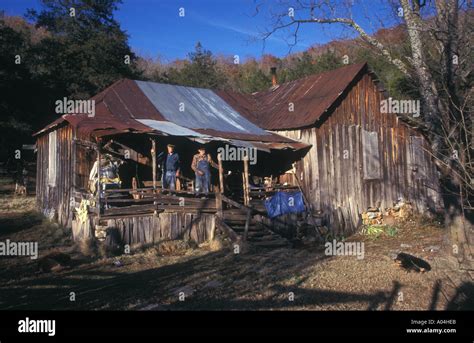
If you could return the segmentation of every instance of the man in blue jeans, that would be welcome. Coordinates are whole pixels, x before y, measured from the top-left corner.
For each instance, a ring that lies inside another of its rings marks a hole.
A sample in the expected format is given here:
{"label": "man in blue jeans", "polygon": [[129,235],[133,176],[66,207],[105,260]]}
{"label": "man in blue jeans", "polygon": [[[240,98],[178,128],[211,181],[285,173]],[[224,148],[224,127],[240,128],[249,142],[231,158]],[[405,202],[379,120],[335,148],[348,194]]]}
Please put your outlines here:
{"label": "man in blue jeans", "polygon": [[180,161],[179,156],[174,150],[175,146],[171,144],[167,144],[167,156],[163,159],[163,163],[162,172],[163,170],[162,179],[162,188],[165,189],[174,191],[176,188],[176,177],[178,177],[180,173]]}
{"label": "man in blue jeans", "polygon": [[193,158],[191,167],[194,172],[196,177],[196,181],[195,185],[196,193],[202,193],[207,194],[209,191],[211,179],[210,165],[211,166],[218,169],[218,166],[211,158],[210,154],[206,154],[206,151],[204,147],[200,147],[198,150],[198,154],[194,155]]}

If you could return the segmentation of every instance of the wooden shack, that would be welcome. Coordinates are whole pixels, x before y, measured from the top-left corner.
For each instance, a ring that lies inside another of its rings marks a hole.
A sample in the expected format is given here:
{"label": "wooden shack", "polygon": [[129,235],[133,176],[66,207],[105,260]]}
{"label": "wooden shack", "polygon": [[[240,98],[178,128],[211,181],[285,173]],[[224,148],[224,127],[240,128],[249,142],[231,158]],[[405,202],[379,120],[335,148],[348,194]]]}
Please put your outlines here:
{"label": "wooden shack", "polygon": [[[272,87],[264,92],[245,94],[130,80],[118,81],[91,99],[95,102],[95,116],[77,113],[64,115],[37,133],[37,193],[38,204],[43,213],[65,225],[72,226],[75,238],[106,237],[108,231],[115,230],[123,243],[148,243],[165,239],[188,238],[201,242],[212,237],[217,226],[231,236],[267,241],[268,245],[279,245],[282,241],[275,238],[274,231],[295,231],[301,223],[327,227],[332,234],[350,235],[360,226],[362,213],[371,208],[386,209],[401,201],[411,203],[419,212],[436,211],[442,207],[436,168],[423,135],[403,119],[421,113],[400,113],[383,110],[382,103],[390,97],[367,64],[356,64]],[[197,198],[193,191],[190,162],[199,145],[205,145],[216,161],[219,147],[227,146],[256,149],[258,161],[255,165],[242,161],[220,161],[219,173],[214,172],[213,193],[206,199]],[[157,152],[164,151],[167,143],[174,143],[183,163],[182,188],[170,194],[162,193],[157,172]],[[88,188],[89,174],[95,162],[100,162],[104,153],[122,160],[124,166],[121,188],[91,193]],[[308,212],[269,219],[262,202],[276,191],[302,191]]]}
{"label": "wooden shack", "polygon": [[428,144],[421,133],[407,123],[404,119],[420,115],[420,112],[402,113],[392,110],[385,111],[387,105],[398,99],[391,99],[376,76],[366,63],[348,66],[272,87],[268,90],[248,96],[245,102],[230,94],[226,99],[260,127],[311,145],[311,150],[296,165],[296,175],[303,188],[313,213],[323,213],[328,226],[338,233],[347,235],[354,232],[361,223],[361,214],[371,208],[385,209],[400,201],[409,202],[420,212],[434,212],[442,208],[438,182],[439,178]]}
{"label": "wooden shack", "polygon": [[[65,114],[37,133],[37,186],[36,190],[38,206],[46,216],[72,228],[74,240],[95,238],[104,240],[117,235],[121,244],[138,244],[151,243],[167,239],[187,238],[200,243],[212,237],[217,227],[238,239],[234,231],[241,229],[243,238],[251,235],[257,211],[251,212],[249,205],[250,174],[260,176],[283,173],[308,150],[308,145],[262,129],[241,115],[212,90],[130,80],[120,80],[89,100],[95,103],[95,113],[75,113]],[[193,173],[190,167],[192,158],[199,146],[205,146],[215,162],[219,160],[219,171],[214,171],[212,193],[203,199],[196,197],[193,187]],[[175,145],[182,164],[180,187],[173,191],[161,189],[158,154],[165,151],[168,143]],[[100,173],[92,181],[90,174],[95,162],[101,171],[106,156],[120,162],[120,188],[106,189]],[[254,166],[246,159],[218,159],[217,152],[219,147],[253,149],[260,162]],[[267,234],[262,234],[263,226],[257,235],[277,239],[266,229]],[[96,186],[95,192],[90,189],[91,180]],[[267,194],[262,186],[263,197]],[[264,210],[262,201],[259,209]],[[232,221],[233,229],[228,225]]]}

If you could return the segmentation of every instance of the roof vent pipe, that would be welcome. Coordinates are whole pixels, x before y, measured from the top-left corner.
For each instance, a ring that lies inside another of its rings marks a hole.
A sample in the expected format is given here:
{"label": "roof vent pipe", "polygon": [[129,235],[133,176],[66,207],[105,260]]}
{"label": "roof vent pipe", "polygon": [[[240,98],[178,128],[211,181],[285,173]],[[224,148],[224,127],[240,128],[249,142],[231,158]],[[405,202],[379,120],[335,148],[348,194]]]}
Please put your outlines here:
{"label": "roof vent pipe", "polygon": [[277,68],[275,67],[271,67],[270,70],[272,77],[272,86],[274,87],[278,85],[277,77],[276,72]]}

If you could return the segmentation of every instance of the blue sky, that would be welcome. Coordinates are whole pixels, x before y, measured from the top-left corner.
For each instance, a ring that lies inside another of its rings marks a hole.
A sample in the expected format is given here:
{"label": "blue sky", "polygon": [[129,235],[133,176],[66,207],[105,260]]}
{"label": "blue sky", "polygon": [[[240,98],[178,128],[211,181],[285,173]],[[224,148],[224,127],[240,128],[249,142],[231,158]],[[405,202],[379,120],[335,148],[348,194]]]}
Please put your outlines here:
{"label": "blue sky", "polygon": [[[121,26],[129,34],[129,42],[134,51],[143,56],[152,57],[159,56],[167,62],[177,58],[185,58],[189,52],[193,51],[196,42],[200,41],[205,48],[211,50],[214,54],[237,55],[244,59],[250,56],[259,58],[264,52],[281,57],[289,53],[289,47],[285,39],[289,39],[288,32],[280,32],[272,36],[265,44],[258,37],[271,26],[270,16],[271,10],[275,11],[274,1],[267,1],[265,5],[259,9],[259,13],[255,16],[256,8],[254,0],[125,0],[115,15]],[[325,26],[311,24],[304,27],[300,32],[298,45],[294,47],[292,51],[302,51],[314,44],[322,44],[338,37],[341,32],[341,28],[335,25]],[[7,15],[23,15],[27,8],[40,8],[40,2],[36,0],[0,0],[0,9],[4,9]],[[367,24],[365,28],[370,32],[371,28],[367,20],[367,13],[358,8],[354,16],[363,24]],[[367,0],[369,9],[372,13],[378,6]],[[184,8],[185,12],[184,18],[179,16],[179,8]]]}

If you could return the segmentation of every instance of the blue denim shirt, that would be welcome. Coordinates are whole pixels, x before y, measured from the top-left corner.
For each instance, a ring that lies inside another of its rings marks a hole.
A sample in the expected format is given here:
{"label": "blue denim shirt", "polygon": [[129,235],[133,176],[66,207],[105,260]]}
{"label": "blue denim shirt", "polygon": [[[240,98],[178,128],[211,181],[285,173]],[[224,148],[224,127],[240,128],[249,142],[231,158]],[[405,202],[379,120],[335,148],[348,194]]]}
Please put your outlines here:
{"label": "blue denim shirt", "polygon": [[166,155],[166,159],[164,164],[165,170],[163,171],[167,171],[174,172],[178,171],[180,167],[180,163],[179,156],[177,153],[173,152],[172,154],[168,154]]}

